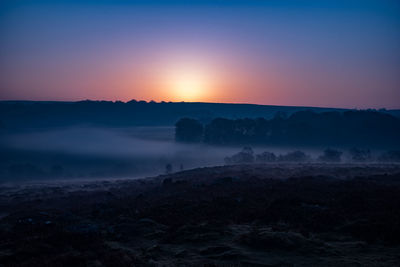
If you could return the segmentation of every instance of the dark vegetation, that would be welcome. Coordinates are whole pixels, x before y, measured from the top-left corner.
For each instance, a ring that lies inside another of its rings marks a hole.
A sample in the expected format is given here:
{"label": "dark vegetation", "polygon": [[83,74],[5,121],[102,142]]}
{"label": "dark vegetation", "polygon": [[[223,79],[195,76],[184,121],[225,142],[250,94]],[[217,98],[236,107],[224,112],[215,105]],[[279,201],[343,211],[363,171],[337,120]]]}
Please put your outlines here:
{"label": "dark vegetation", "polygon": [[266,151],[260,154],[254,156],[254,153],[251,147],[244,147],[240,152],[233,155],[229,156],[224,159],[226,164],[245,164],[257,162],[258,163],[262,163],[285,162],[304,162],[311,161],[311,156],[307,155],[302,151],[295,151],[285,154],[277,156],[274,153]]}
{"label": "dark vegetation", "polygon": [[314,162],[337,163],[341,162],[352,163],[365,163],[378,162],[395,163],[400,162],[400,151],[396,151],[392,150],[381,153],[374,157],[369,149],[352,148],[346,153],[347,159],[345,160],[341,159],[344,152],[329,148],[324,150],[322,155],[318,156],[317,158],[313,158],[309,155],[302,151],[298,150],[279,155],[269,151],[265,151],[256,155],[251,147],[246,146],[239,152],[231,156],[225,157],[224,161],[227,164],[239,164],[262,163],[273,163],[286,162],[299,163]]}
{"label": "dark vegetation", "polygon": [[365,149],[353,148],[350,151],[351,158],[353,161],[360,162],[365,162],[370,161],[372,157],[371,155],[371,151],[369,149]]}
{"label": "dark vegetation", "polygon": [[[41,101],[0,101],[0,129],[11,130],[17,130],[35,128],[63,127],[74,125],[119,126],[117,127],[134,126],[172,126],[179,118],[186,117],[194,118],[204,123],[209,123],[212,119],[220,117],[231,119],[240,118],[255,118],[262,117],[267,119],[271,118],[277,113],[290,115],[295,112],[305,110],[312,110],[316,112],[337,111],[344,111],[340,109],[328,108],[295,107],[245,104],[201,103],[189,103],[181,102],[177,103],[165,102],[157,103],[153,101],[148,102],[132,100],[126,103],[119,101],[114,102],[110,101],[88,101],[69,102]],[[399,110],[382,110],[382,112],[399,115]]]}
{"label": "dark vegetation", "polygon": [[199,142],[202,140],[203,134],[203,125],[198,121],[194,119],[187,118],[183,118],[176,123],[176,129],[175,138],[177,141],[184,142]]}
{"label": "dark vegetation", "polygon": [[324,150],[323,155],[319,156],[318,160],[325,162],[339,162],[341,161],[341,157],[343,153],[343,152],[337,150],[331,149],[327,148],[329,149]]}
{"label": "dark vegetation", "polygon": [[197,169],[159,177],[139,180],[93,182],[14,187],[10,186],[0,186],[0,266],[231,266],[400,266],[400,170],[398,165],[361,165],[325,164],[276,166],[261,164]]}
{"label": "dark vegetation", "polygon": [[[374,111],[361,111],[327,112],[318,113],[311,111],[299,111],[287,117],[279,115],[271,119],[260,118],[254,119],[234,119],[217,118],[205,125],[202,134],[202,141],[208,144],[221,145],[251,145],[299,146],[362,146],[378,148],[400,148],[400,119],[396,117],[383,113]],[[180,120],[176,125],[176,140],[189,139],[188,135],[192,134],[196,137],[192,140],[198,140],[201,133],[201,128],[196,123],[196,128],[192,127],[195,123],[186,118]],[[357,152],[361,158],[367,157],[364,152]]]}

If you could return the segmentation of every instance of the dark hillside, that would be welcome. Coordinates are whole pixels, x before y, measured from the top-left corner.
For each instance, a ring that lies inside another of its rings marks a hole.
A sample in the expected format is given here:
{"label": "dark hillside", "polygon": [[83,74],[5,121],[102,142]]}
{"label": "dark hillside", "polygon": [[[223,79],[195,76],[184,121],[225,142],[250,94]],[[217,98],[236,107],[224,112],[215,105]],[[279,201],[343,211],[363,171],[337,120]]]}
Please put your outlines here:
{"label": "dark hillside", "polygon": [[48,127],[59,127],[82,124],[89,125],[117,127],[134,126],[173,126],[181,117],[189,117],[197,119],[204,123],[206,123],[217,117],[223,117],[232,119],[243,118],[253,118],[262,117],[267,119],[271,118],[278,112],[288,115],[301,110],[312,110],[316,112],[337,111],[340,109],[279,106],[244,104],[202,103],[172,102],[164,102],[158,103],[132,100],[126,103],[122,102],[100,101],[58,102],[52,101],[48,102],[34,101],[0,101],[0,126],[4,128],[11,129],[41,128]]}

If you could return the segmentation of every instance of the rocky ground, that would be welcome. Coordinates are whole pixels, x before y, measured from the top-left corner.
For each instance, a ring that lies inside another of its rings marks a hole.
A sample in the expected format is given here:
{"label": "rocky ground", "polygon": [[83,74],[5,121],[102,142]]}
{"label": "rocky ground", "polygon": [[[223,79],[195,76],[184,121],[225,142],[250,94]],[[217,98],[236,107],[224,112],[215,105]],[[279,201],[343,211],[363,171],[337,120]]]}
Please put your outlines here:
{"label": "rocky ground", "polygon": [[286,164],[282,165],[252,165],[230,166],[197,169],[158,177],[135,180],[81,181],[40,184],[0,185],[0,266],[339,266],[400,266],[400,165],[380,164],[349,165],[343,164]]}

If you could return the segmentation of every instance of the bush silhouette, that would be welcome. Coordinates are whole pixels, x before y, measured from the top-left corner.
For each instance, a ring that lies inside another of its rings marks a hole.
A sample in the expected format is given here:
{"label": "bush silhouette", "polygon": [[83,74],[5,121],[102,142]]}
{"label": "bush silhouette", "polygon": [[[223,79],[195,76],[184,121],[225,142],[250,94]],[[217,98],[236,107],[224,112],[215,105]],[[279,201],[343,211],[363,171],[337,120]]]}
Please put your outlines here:
{"label": "bush silhouette", "polygon": [[319,156],[319,158],[317,158],[321,161],[328,162],[339,162],[341,161],[341,157],[343,153],[343,152],[337,150],[331,149],[325,149],[323,155]]}
{"label": "bush silhouette", "polygon": [[279,161],[290,162],[305,162],[310,160],[311,158],[310,156],[306,154],[302,151],[293,151],[295,152],[290,152],[284,155],[280,155],[278,159]]}
{"label": "bush silhouette", "polygon": [[365,149],[353,148],[349,151],[351,158],[351,160],[357,162],[364,162],[369,161],[373,158],[371,156],[371,152],[369,149]]}
{"label": "bush silhouette", "polygon": [[274,162],[278,159],[277,158],[275,154],[271,152],[266,151],[260,154],[256,155],[256,161],[261,163],[264,162]]}
{"label": "bush silhouette", "polygon": [[225,159],[225,163],[228,164],[240,164],[253,163],[254,161],[254,153],[251,147],[244,147],[241,152],[238,153],[233,155],[230,157],[226,157]]}

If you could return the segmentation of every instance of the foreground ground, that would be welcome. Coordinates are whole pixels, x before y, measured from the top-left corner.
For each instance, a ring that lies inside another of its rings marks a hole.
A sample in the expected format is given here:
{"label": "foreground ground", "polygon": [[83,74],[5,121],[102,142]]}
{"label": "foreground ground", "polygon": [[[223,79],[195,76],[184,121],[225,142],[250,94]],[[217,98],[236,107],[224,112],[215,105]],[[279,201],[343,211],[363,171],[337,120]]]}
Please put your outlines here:
{"label": "foreground ground", "polygon": [[289,164],[285,165],[244,165],[197,169],[159,177],[135,180],[80,182],[0,186],[0,266],[269,266],[400,266],[400,165],[353,165]]}

